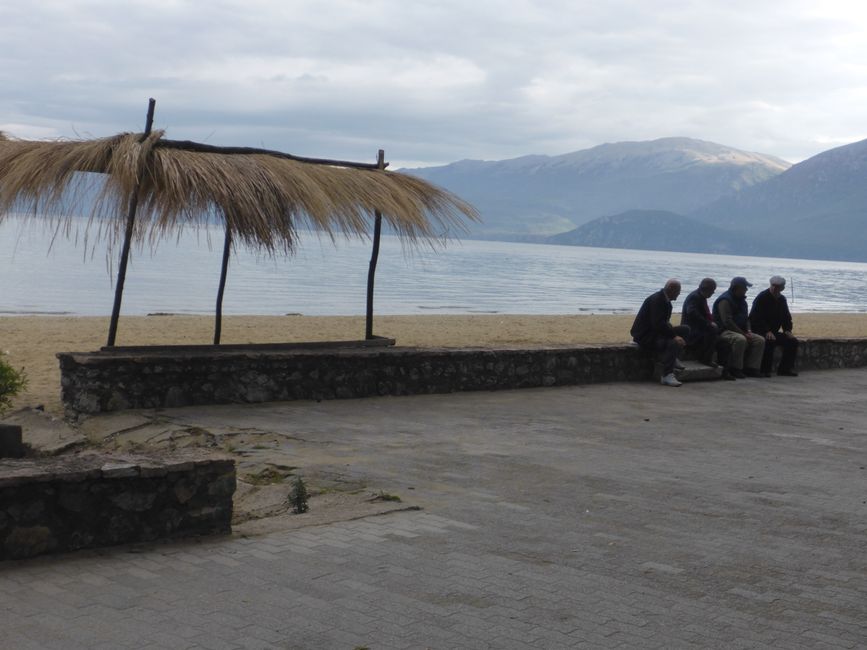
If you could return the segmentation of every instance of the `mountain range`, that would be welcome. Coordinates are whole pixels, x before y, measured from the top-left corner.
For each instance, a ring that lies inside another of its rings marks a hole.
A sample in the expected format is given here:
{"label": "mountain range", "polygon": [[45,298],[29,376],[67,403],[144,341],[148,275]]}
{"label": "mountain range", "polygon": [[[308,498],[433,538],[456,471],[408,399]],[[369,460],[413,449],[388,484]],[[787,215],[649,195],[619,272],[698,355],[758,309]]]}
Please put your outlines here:
{"label": "mountain range", "polygon": [[476,205],[484,221],[468,234],[473,238],[611,247],[833,259],[867,260],[867,140],[836,148],[794,165],[770,155],[743,151],[715,143],[685,138],[665,138],[646,142],[619,142],[559,156],[528,156],[502,161],[461,161],[445,166],[403,170],[445,187]]}

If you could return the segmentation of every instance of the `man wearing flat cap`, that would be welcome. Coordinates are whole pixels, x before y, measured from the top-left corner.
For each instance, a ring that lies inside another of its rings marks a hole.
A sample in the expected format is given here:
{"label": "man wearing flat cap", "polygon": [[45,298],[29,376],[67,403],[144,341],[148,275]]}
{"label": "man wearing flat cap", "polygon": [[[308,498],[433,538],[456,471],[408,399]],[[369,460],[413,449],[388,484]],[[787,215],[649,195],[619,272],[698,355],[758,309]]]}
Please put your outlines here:
{"label": "man wearing flat cap", "polygon": [[743,276],[736,276],[731,280],[729,289],[714,302],[712,311],[715,321],[720,329],[720,338],[726,342],[730,348],[726,370],[731,375],[739,379],[746,377],[759,377],[761,363],[766,339],[752,331],[746,297],[747,289],[752,286]]}
{"label": "man wearing flat cap", "polygon": [[776,275],[770,278],[770,286],[755,297],[749,317],[754,331],[765,338],[765,346],[760,370],[763,376],[769,377],[772,371],[775,349],[779,346],[782,350],[782,356],[776,371],[779,376],[797,376],[794,367],[799,341],[792,333],[793,323],[786,297],[781,293],[785,288],[786,281],[783,277]]}
{"label": "man wearing flat cap", "polygon": [[[702,279],[698,287],[689,294],[683,303],[681,319],[681,325],[689,326],[689,334],[686,340],[687,349],[693,349],[700,363],[714,367],[718,366],[712,359],[715,351],[719,364],[724,366],[728,347],[725,342],[719,338],[720,330],[713,317],[707,300],[716,292],[717,284],[713,278],[706,277]],[[724,371],[723,377],[727,379],[735,379]]]}

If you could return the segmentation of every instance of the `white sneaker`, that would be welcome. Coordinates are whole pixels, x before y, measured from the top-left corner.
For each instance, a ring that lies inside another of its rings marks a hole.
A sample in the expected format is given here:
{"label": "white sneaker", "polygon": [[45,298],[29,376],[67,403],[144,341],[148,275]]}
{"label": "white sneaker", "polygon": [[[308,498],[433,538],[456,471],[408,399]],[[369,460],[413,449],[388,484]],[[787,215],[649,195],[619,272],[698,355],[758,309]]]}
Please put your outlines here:
{"label": "white sneaker", "polygon": [[678,387],[683,384],[677,379],[673,373],[669,373],[671,374],[666,375],[661,378],[661,384],[667,386]]}

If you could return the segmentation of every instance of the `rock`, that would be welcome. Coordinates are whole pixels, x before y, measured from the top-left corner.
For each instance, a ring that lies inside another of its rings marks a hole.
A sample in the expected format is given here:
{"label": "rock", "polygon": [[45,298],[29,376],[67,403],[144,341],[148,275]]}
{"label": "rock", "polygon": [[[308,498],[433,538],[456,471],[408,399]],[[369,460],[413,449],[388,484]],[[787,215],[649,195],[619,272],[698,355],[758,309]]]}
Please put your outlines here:
{"label": "rock", "polygon": [[11,559],[17,559],[31,557],[48,552],[54,548],[57,544],[49,528],[44,526],[32,526],[26,527],[20,526],[13,529],[4,542],[5,556]]}

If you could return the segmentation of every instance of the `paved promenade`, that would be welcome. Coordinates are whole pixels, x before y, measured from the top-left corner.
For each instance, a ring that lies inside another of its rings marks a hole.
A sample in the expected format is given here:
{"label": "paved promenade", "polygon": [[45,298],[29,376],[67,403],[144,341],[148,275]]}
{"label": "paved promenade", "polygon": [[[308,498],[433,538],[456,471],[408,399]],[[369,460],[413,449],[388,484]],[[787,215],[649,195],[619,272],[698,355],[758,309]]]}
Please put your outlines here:
{"label": "paved promenade", "polygon": [[648,383],[363,400],[177,410],[169,413],[178,422],[207,428],[231,426],[280,436],[282,453],[302,459],[301,472],[381,489],[423,509],[265,534],[90,552],[0,565],[0,647],[12,649],[231,648],[389,649],[394,648],[867,648],[867,369],[807,373],[798,378],[691,384],[675,390]]}

